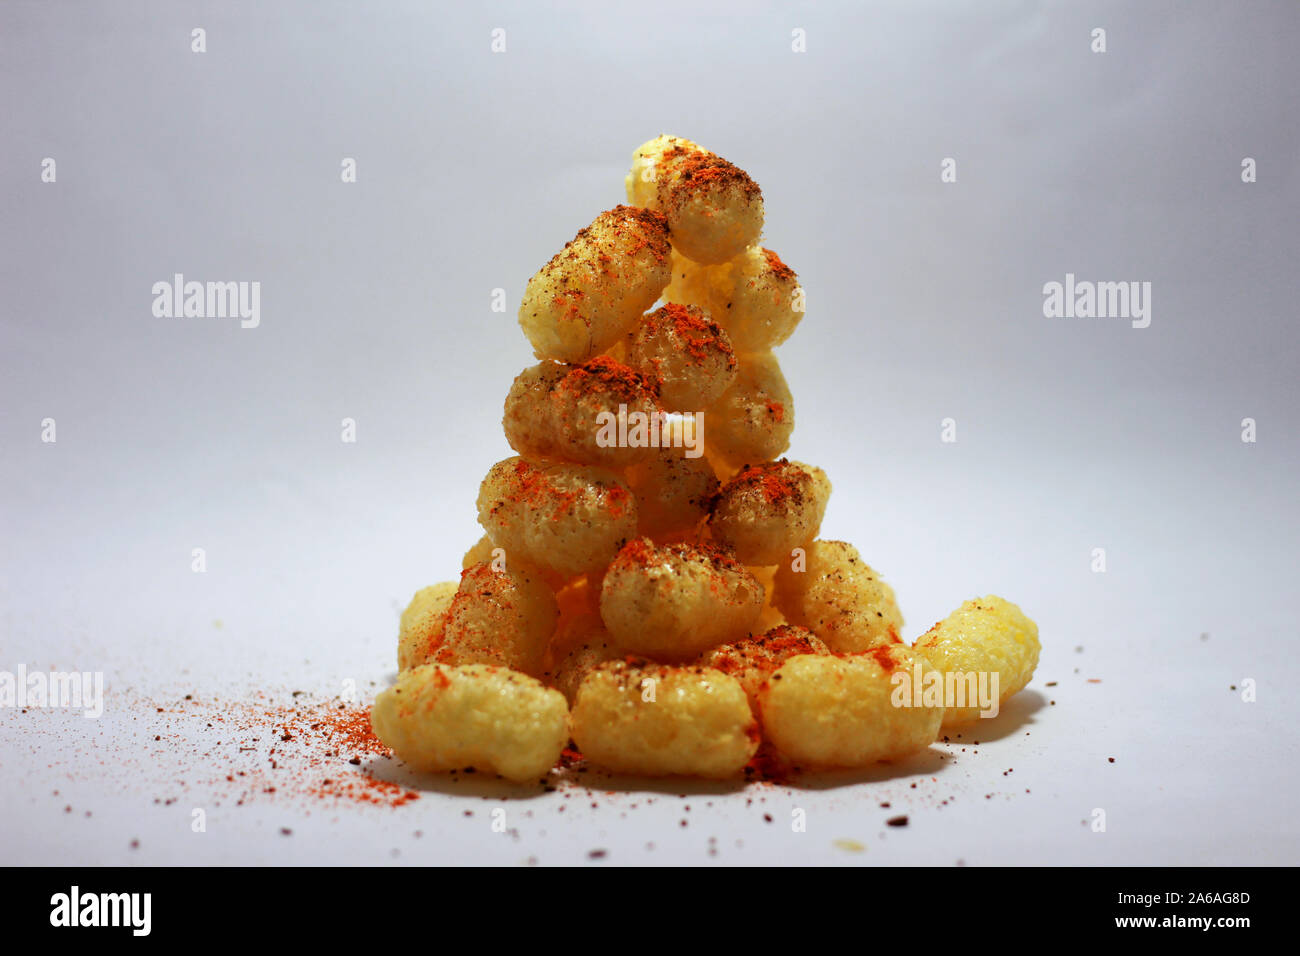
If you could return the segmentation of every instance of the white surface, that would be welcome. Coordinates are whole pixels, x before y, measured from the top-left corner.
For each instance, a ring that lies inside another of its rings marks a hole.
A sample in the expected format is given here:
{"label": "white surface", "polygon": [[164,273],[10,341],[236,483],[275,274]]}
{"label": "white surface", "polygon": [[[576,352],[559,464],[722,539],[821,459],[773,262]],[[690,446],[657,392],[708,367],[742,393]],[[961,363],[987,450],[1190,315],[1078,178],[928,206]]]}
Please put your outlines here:
{"label": "white surface", "polygon": [[[0,375],[0,667],[104,669],[110,680],[104,719],[0,710],[0,861],[7,863],[224,862],[582,862],[599,847],[606,863],[1297,863],[1295,641],[1297,247],[1296,8],[1291,4],[1095,6],[973,5],[912,12],[905,3],[859,12],[821,5],[679,19],[700,4],[609,12],[361,10],[344,6],[81,9],[9,3],[0,8],[3,96]],[[489,312],[490,290],[505,287],[513,311],[526,278],[597,211],[621,200],[622,168],[636,144],[664,130],[696,138],[751,171],[765,190],[769,244],[800,272],[809,317],[779,354],[798,407],[793,456],[825,466],[836,487],[823,531],[855,543],[897,588],[910,639],[969,596],[996,591],[1038,620],[1045,653],[1031,690],[967,751],[817,788],[755,787],[729,794],[679,781],[585,799],[569,790],[501,803],[502,787],[428,782],[421,799],[399,809],[331,809],[275,800],[212,810],[205,835],[189,831],[202,787],[169,806],[154,805],[184,748],[158,748],[133,702],[192,692],[240,699],[258,688],[334,693],[345,678],[379,687],[391,675],[397,611],[416,587],[453,576],[478,534],[472,504],[482,473],[508,451],[499,429],[500,401],[529,352],[512,316]],[[150,285],[173,274],[263,282],[262,325],[152,318]],[[1041,286],[1065,276],[1153,282],[1153,324],[1043,318]],[[1108,27],[1109,53],[1087,51],[1092,26]],[[491,27],[508,29],[508,54],[487,53]],[[340,157],[358,158],[360,182],[339,183]],[[209,53],[188,52],[193,25],[207,26]],[[958,183],[938,183],[942,157],[959,158]],[[1240,157],[1256,157],[1261,181],[1240,183]],[[41,157],[58,158],[58,184],[39,182]],[[501,805],[514,833],[492,833],[489,810]],[[339,442],[340,418],[358,420],[357,444]],[[792,27],[808,30],[808,54],[789,52]],[[957,419],[958,443],[939,442],[939,421]],[[58,444],[39,441],[44,417],[58,419]],[[1238,439],[1245,416],[1259,421],[1256,445]],[[207,573],[190,572],[194,547],[207,549]],[[1094,547],[1107,549],[1107,573],[1090,572]],[[807,810],[807,833],[791,832],[792,808]],[[1253,705],[1228,688],[1258,682]],[[1083,824],[1104,808],[1106,833]]]}

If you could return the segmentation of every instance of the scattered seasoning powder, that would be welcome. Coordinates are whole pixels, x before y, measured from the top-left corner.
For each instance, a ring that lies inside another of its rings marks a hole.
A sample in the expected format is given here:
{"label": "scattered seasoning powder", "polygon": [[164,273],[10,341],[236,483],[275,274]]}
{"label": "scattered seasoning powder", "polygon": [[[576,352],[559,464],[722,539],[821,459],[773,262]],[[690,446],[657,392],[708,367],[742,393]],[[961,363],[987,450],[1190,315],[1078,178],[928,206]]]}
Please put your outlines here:
{"label": "scattered seasoning powder", "polygon": [[[259,691],[243,697],[226,698],[205,694],[202,700],[178,700],[161,708],[156,701],[119,692],[120,712],[141,724],[147,747],[130,738],[104,755],[99,746],[86,742],[86,755],[131,774],[132,785],[155,790],[154,804],[171,805],[183,799],[210,807],[271,802],[305,808],[348,804],[397,807],[418,799],[418,792],[375,776],[371,765],[391,758],[391,751],[373,734],[367,705],[273,691]],[[65,759],[83,759],[76,752],[83,738],[63,733],[53,724],[47,732]]]}

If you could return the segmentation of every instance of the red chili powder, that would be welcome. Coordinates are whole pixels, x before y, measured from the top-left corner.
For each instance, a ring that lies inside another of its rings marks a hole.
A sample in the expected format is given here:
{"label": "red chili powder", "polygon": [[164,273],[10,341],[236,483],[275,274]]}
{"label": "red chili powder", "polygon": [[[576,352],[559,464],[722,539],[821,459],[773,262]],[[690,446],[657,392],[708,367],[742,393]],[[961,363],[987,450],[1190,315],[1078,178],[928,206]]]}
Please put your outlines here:
{"label": "red chili powder", "polygon": [[582,290],[576,289],[569,289],[558,293],[552,297],[552,304],[556,310],[561,312],[564,319],[577,320],[582,318],[581,306],[587,295]]}
{"label": "red chili powder", "polygon": [[626,543],[620,550],[614,560],[614,564],[634,565],[640,567],[646,567],[659,563],[660,558],[654,546],[647,538],[637,538]]}
{"label": "red chili powder", "polygon": [[[583,227],[543,268],[542,272],[555,273],[561,284],[565,284],[572,265],[590,254],[590,249],[582,248],[582,257],[574,245],[596,243],[596,259],[601,273],[611,276],[616,276],[613,266],[618,257],[635,255],[645,248],[657,261],[663,261],[670,252],[669,229],[665,216],[651,210],[623,205],[619,205],[600,214],[592,226]],[[600,234],[593,233],[594,224],[602,227]],[[571,316],[566,311],[566,317],[584,318],[580,315]],[[614,237],[613,241],[605,237],[608,233]]]}
{"label": "red chili powder", "polygon": [[621,518],[634,501],[632,493],[627,489],[619,485],[602,486],[605,492],[606,504],[606,511],[614,518]]}
{"label": "red chili powder", "polygon": [[600,355],[570,370],[557,384],[552,394],[553,400],[564,403],[572,395],[580,398],[597,392],[603,400],[645,403],[658,393],[658,385],[636,369],[604,355]]}
{"label": "red chili powder", "polygon": [[804,492],[803,485],[808,478],[803,471],[783,458],[777,461],[747,466],[731,479],[723,490],[724,495],[732,490],[744,485],[755,486],[761,490],[769,504],[787,503],[798,504],[802,501]]}
{"label": "red chili powder", "polygon": [[757,643],[766,650],[775,655],[787,657],[802,654],[815,654],[820,649],[802,629],[789,625],[782,625],[758,639]]}
{"label": "red chili powder", "polygon": [[646,321],[647,330],[653,332],[666,331],[674,336],[681,350],[692,359],[692,364],[699,365],[714,357],[722,357],[727,363],[729,369],[736,366],[734,350],[724,337],[719,325],[708,318],[699,307],[669,303],[650,315]]}
{"label": "red chili powder", "polygon": [[578,490],[562,491],[553,483],[545,470],[534,465],[526,460],[520,459],[513,467],[513,480],[509,489],[509,497],[511,501],[522,504],[532,509],[553,508],[552,521],[572,510],[579,494]]}
{"label": "red chili powder", "polygon": [[893,648],[897,645],[889,644],[874,647],[864,652],[864,656],[869,656],[874,659],[879,666],[887,672],[891,672],[898,667],[898,663],[895,659],[893,653]]}
{"label": "red chili powder", "polygon": [[746,201],[761,200],[761,191],[758,185],[746,172],[723,158],[702,149],[674,145],[662,153],[662,159],[671,174],[662,181],[669,183],[665,200],[671,206],[678,207],[693,195],[704,189],[738,189]]}
{"label": "red chili powder", "polygon": [[763,248],[762,253],[770,270],[775,278],[782,280],[796,280],[797,276],[795,272],[781,260],[775,252],[769,249]]}
{"label": "red chili powder", "polygon": [[618,205],[604,215],[610,218],[614,235],[627,244],[626,255],[633,256],[644,249],[661,263],[670,253],[669,228],[667,219],[660,213],[647,209],[623,205]]}

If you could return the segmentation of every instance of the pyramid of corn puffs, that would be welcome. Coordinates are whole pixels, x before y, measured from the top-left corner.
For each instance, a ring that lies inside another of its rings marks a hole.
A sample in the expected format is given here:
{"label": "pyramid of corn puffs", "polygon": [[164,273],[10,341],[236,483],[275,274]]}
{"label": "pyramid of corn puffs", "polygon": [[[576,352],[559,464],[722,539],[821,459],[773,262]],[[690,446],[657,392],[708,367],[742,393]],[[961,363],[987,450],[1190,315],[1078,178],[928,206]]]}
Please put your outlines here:
{"label": "pyramid of corn puffs", "polygon": [[910,646],[899,638],[903,620],[892,589],[850,544],[818,537],[832,484],[820,468],[785,458],[794,426],[794,401],[773,350],[792,336],[806,309],[797,274],[759,241],[764,221],[763,193],[746,172],[689,140],[663,135],[637,148],[625,184],[628,203],[602,212],[530,279],[521,300],[518,320],[540,362],[518,374],[505,399],[503,427],[515,455],[490,467],[476,505],[485,536],[464,555],[462,578],[420,590],[400,618],[397,682],[373,704],[375,732],[411,766],[433,772],[473,767],[519,781],[546,776],[571,740],[588,762],[615,773],[723,778],[742,774],[762,746],[781,764],[805,768],[859,767],[925,749],[945,729],[979,718],[977,701],[919,692],[978,672],[993,677],[998,702],[1026,686],[1038,659],[1037,627],[1015,605],[993,596],[967,602]]}

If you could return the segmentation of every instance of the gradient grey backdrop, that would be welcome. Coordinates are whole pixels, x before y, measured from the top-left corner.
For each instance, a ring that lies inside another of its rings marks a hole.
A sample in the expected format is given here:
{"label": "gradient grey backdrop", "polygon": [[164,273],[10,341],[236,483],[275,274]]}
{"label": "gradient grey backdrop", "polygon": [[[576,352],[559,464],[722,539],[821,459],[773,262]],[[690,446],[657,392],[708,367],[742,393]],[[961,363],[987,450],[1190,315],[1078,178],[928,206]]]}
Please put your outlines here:
{"label": "gradient grey backdrop", "polygon": [[[472,502],[487,466],[510,452],[500,433],[501,402],[512,377],[533,359],[513,316],[527,278],[596,213],[618,202],[633,147],[662,131],[694,138],[747,169],[765,190],[768,244],[801,274],[808,317],[778,354],[796,399],[795,457],[823,465],[836,487],[823,532],[854,542],[896,587],[912,638],[967,597],[997,591],[1038,619],[1045,648],[1039,678],[1080,684],[1018,760],[1052,768],[1039,804],[930,837],[981,841],[974,862],[1297,862],[1295,728],[1296,346],[1300,6],[1292,2],[751,4],[575,4],[145,3],[98,5],[8,2],[0,6],[0,404],[0,664],[105,669],[122,685],[146,688],[177,678],[247,683],[383,679],[390,671],[396,611],[417,587],[453,576],[478,531]],[[178,271],[192,279],[261,281],[262,321],[153,318],[151,286]],[[1042,288],[1065,277],[1152,282],[1152,322],[1044,318]],[[23,836],[36,810],[10,793],[4,828],[23,858],[48,848],[51,835]],[[1095,806],[1113,807],[1111,834],[1081,841],[1079,821]],[[1249,676],[1260,680],[1260,703],[1246,706],[1227,687]],[[755,855],[815,859],[822,850],[754,846]],[[7,763],[32,762],[10,724]],[[357,159],[359,182],[340,182],[342,158]],[[190,52],[191,28],[207,29],[207,53]],[[41,183],[42,158],[57,159],[57,184]],[[958,182],[939,182],[944,157],[957,159]],[[1092,28],[1106,28],[1108,52],[1090,52]],[[1258,443],[1239,440],[1244,417],[1257,419]],[[507,53],[490,53],[492,28],[506,29]],[[44,418],[57,419],[57,445],[39,440]],[[342,418],[357,420],[357,443],[340,442]],[[1258,183],[1241,182],[1242,158],[1257,160]],[[206,548],[208,573],[190,572],[194,547]],[[489,310],[495,287],[507,290],[508,314]],[[958,442],[939,442],[945,417],[957,420]],[[791,52],[792,29],[807,30],[807,53]],[[1107,549],[1107,573],[1090,571],[1095,547]]]}

